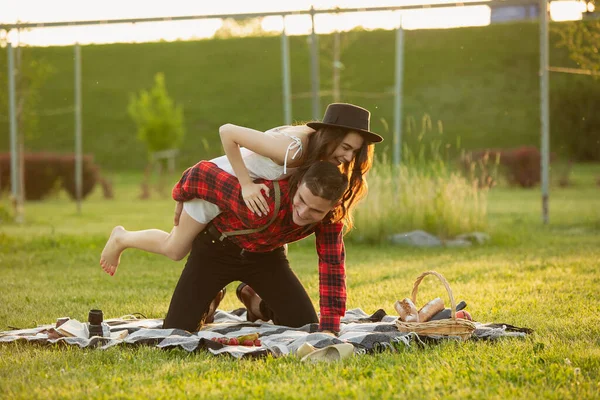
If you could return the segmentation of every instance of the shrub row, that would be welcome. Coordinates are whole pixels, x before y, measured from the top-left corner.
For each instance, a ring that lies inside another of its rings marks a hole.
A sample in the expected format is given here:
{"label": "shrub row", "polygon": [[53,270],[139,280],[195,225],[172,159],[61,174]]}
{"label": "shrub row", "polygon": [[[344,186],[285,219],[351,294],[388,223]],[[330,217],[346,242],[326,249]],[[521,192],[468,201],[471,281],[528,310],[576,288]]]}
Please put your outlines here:
{"label": "shrub row", "polygon": [[511,185],[517,185],[527,188],[537,185],[541,179],[541,156],[539,151],[536,147],[530,146],[525,146],[514,149],[491,149],[474,151],[466,153],[462,156],[461,163],[465,172],[472,174],[474,165],[480,165],[479,174],[483,173],[486,176],[477,176],[478,182],[486,182],[488,186],[491,186],[490,182],[494,182],[495,178],[487,174],[495,169],[489,164],[499,163],[501,171]]}
{"label": "shrub row", "polygon": [[[47,196],[55,189],[63,187],[72,199],[76,199],[75,166],[75,154],[39,153],[26,153],[24,158],[25,200],[40,200]],[[99,167],[95,164],[91,155],[84,155],[82,162],[82,198],[86,197],[92,190],[100,178]],[[0,153],[0,192],[11,189],[11,169],[9,153]]]}

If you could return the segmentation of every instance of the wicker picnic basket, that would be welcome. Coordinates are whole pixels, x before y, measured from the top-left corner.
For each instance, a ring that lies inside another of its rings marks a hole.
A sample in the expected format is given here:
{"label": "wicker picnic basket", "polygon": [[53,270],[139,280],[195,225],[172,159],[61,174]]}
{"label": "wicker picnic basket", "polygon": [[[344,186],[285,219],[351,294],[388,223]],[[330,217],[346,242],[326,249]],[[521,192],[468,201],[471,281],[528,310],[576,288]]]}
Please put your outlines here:
{"label": "wicker picnic basket", "polygon": [[449,296],[451,304],[451,318],[425,322],[405,322],[398,319],[396,323],[398,330],[402,332],[414,332],[420,335],[446,336],[459,337],[463,340],[470,338],[476,326],[471,321],[464,319],[456,318],[456,303],[451,289],[445,278],[440,274],[434,271],[428,271],[421,274],[414,283],[411,298],[416,305],[416,298],[419,285],[425,276],[430,275],[436,276],[444,285]]}

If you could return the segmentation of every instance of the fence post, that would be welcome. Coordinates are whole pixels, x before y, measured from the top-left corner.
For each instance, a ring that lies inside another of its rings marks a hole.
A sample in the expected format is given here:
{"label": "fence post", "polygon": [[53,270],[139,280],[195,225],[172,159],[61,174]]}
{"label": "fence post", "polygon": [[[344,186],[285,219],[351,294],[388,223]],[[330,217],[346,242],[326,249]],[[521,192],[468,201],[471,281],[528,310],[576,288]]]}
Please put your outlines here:
{"label": "fence post", "polygon": [[74,93],[75,101],[74,113],[75,117],[75,177],[77,212],[81,215],[82,187],[82,136],[81,99],[81,52],[79,43],[75,43],[74,52],[75,94]]}
{"label": "fence post", "polygon": [[281,38],[282,55],[283,85],[284,116],[284,125],[291,125],[292,121],[291,87],[290,72],[289,49],[289,39],[286,33],[285,20],[285,16],[282,16],[282,25],[283,23]]}
{"label": "fence post", "polygon": [[544,224],[548,224],[549,220],[549,159],[550,155],[549,130],[549,71],[548,67],[549,63],[548,12],[548,0],[540,0],[540,68],[539,72],[540,80],[540,96],[541,102],[540,106],[541,130],[541,175],[542,197],[542,220]]}
{"label": "fence post", "polygon": [[402,120],[402,101],[403,67],[404,35],[401,15],[400,20],[400,24],[396,31],[396,45],[395,76],[394,107],[394,164],[399,166],[401,159]]}
{"label": "fence post", "polygon": [[20,167],[18,150],[18,128],[16,114],[16,98],[14,58],[12,44],[9,40],[7,43],[8,73],[9,110],[10,139],[11,165],[11,188],[12,200],[14,204],[15,214],[15,222],[19,223],[23,222],[22,209],[22,189],[20,186]]}
{"label": "fence post", "polygon": [[340,102],[340,70],[342,67],[340,60],[340,32],[337,28],[333,35],[334,35],[333,54],[333,102]]}
{"label": "fence post", "polygon": [[312,5],[310,10],[311,20],[311,73],[312,95],[312,116],[313,120],[318,120],[320,116],[320,93],[319,70],[318,38],[315,29],[315,11]]}

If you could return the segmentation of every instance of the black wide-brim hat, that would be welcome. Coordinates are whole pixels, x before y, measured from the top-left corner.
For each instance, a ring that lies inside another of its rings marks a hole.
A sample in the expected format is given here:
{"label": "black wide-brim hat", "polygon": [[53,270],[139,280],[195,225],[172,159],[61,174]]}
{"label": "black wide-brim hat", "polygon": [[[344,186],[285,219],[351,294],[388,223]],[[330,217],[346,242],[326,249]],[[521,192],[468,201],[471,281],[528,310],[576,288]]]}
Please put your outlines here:
{"label": "black wide-brim hat", "polygon": [[323,127],[334,127],[347,129],[358,133],[365,138],[366,141],[373,143],[378,143],[383,141],[383,137],[370,131],[370,112],[363,108],[352,104],[344,103],[333,103],[328,105],[324,116],[322,122],[310,122],[305,125],[317,130]]}

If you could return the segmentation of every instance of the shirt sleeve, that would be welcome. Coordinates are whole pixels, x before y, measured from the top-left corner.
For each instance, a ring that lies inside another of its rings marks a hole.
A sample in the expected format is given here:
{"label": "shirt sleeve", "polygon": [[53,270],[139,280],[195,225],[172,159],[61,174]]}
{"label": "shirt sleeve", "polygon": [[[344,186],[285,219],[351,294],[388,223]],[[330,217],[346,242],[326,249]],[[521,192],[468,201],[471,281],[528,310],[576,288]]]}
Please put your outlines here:
{"label": "shirt sleeve", "polygon": [[[174,187],[172,191],[172,196],[175,201],[188,201],[197,198],[205,200],[218,206],[220,209],[230,211],[238,217],[243,224],[249,226],[262,221],[257,219],[246,205],[242,197],[240,184],[237,178],[217,167],[215,164],[208,161],[201,161],[192,167],[188,168]],[[264,183],[272,189],[272,182],[266,181]]]}
{"label": "shirt sleeve", "polygon": [[318,225],[315,231],[316,237],[316,248],[319,260],[319,282],[320,304],[320,330],[329,330],[335,332],[339,332],[340,326],[340,319],[345,315],[346,307],[346,284],[345,261],[345,249],[343,241],[343,224],[339,223],[332,224],[322,224]]}

